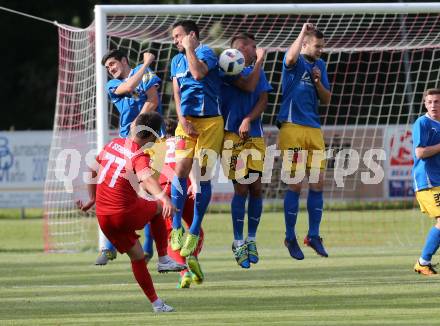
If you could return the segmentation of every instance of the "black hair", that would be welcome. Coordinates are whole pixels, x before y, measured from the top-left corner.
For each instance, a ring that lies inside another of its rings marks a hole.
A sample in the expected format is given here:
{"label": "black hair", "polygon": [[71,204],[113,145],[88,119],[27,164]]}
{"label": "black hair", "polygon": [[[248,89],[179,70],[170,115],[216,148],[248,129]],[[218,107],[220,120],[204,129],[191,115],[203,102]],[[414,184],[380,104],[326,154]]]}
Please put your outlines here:
{"label": "black hair", "polygon": [[175,28],[180,26],[184,29],[186,34],[189,34],[192,30],[195,34],[197,39],[199,39],[199,29],[196,23],[192,20],[182,20],[173,24],[172,28],[174,29]]}
{"label": "black hair", "polygon": [[167,118],[166,120],[165,118],[165,126],[166,136],[169,137],[173,136],[175,135],[175,131],[177,127],[178,124],[176,120],[174,119]]}
{"label": "black hair", "polygon": [[156,136],[160,133],[161,128],[163,120],[160,114],[155,111],[139,114],[135,121],[136,131],[137,131],[136,136],[141,139],[147,139],[152,134]]}
{"label": "black hair", "polygon": [[306,33],[306,37],[314,37],[318,39],[322,39],[324,38],[324,34],[319,30],[317,29],[313,29],[313,30]]}
{"label": "black hair", "polygon": [[127,55],[122,51],[118,49],[113,49],[105,54],[102,58],[101,63],[104,67],[105,65],[105,63],[108,59],[113,58],[119,61],[120,61],[124,58],[127,58]]}
{"label": "black hair", "polygon": [[233,37],[231,41],[230,46],[232,47],[234,42],[238,40],[250,40],[255,41],[255,36],[253,34],[245,32],[243,32],[233,36]]}

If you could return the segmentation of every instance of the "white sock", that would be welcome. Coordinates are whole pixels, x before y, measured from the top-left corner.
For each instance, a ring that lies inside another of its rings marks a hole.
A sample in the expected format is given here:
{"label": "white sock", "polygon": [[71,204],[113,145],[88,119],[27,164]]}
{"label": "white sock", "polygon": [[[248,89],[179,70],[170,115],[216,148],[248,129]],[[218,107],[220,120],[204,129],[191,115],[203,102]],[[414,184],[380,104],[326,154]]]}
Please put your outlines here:
{"label": "white sock", "polygon": [[161,307],[163,305],[163,301],[159,298],[157,299],[153,302],[152,301],[152,306],[157,307]]}
{"label": "white sock", "polygon": [[256,237],[252,237],[248,236],[247,240],[250,241],[254,241],[255,242],[256,241]]}
{"label": "white sock", "polygon": [[234,246],[237,247],[241,246],[246,242],[243,240],[234,240]]}
{"label": "white sock", "polygon": [[160,263],[167,263],[170,259],[168,255],[163,255],[165,256],[160,256],[158,259]]}
{"label": "white sock", "polygon": [[422,265],[426,265],[424,266],[431,264],[431,261],[428,261],[424,260],[421,256],[419,259],[419,264]]}

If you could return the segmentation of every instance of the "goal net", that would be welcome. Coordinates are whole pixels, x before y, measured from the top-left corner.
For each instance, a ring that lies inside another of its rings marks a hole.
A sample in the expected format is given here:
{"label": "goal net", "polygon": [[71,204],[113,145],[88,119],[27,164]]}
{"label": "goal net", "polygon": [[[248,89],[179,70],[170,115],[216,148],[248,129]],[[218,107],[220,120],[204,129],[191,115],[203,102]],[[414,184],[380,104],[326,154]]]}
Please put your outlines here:
{"label": "goal net", "polygon": [[[93,213],[85,217],[75,209],[74,201],[87,198],[86,188],[83,184],[83,175],[86,170],[86,155],[93,158],[93,151],[102,146],[111,135],[117,135],[118,113],[107,101],[104,89],[105,73],[99,59],[108,49],[120,48],[126,52],[133,67],[139,63],[145,50],[154,53],[156,58],[151,67],[162,80],[160,92],[165,117],[176,117],[170,77],[170,60],[177,52],[171,41],[170,28],[177,20],[190,19],[196,21],[200,28],[201,41],[219,52],[228,47],[232,36],[243,31],[254,33],[258,46],[268,49],[263,70],[274,89],[269,95],[269,104],[263,115],[267,145],[275,145],[278,133],[275,123],[281,100],[281,72],[284,53],[297,36],[305,22],[314,23],[325,35],[326,46],[323,58],[326,62],[332,94],[331,104],[320,109],[328,157],[325,184],[325,209],[322,230],[329,242],[343,239],[352,244],[376,241],[379,245],[398,242],[408,244],[419,241],[429,224],[414,207],[414,195],[411,189],[411,124],[424,112],[422,94],[426,88],[439,87],[440,73],[440,6],[421,4],[331,5],[311,5],[117,6],[97,6],[95,10],[99,18],[85,30],[59,25],[59,75],[54,130],[45,189],[45,242],[47,251],[76,250],[96,246],[96,222]],[[286,186],[280,179],[281,158],[276,158],[271,176],[264,185],[265,210],[280,210]],[[230,187],[215,181],[212,209],[229,211],[227,200],[231,196]],[[373,173],[372,161],[380,167]]]}

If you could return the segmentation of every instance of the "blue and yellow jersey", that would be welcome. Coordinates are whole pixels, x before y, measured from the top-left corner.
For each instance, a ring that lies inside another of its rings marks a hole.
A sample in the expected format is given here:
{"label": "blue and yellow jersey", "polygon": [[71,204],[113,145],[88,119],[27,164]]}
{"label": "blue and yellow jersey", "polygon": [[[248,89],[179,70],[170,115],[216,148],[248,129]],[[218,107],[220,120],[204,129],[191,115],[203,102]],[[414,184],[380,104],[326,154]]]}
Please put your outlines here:
{"label": "blue and yellow jersey", "polygon": [[[148,67],[142,79],[142,80],[131,94],[123,94],[119,95],[115,94],[115,90],[125,81],[138,71],[142,65],[139,65],[133,69],[132,69],[127,79],[113,79],[109,81],[106,86],[110,99],[114,104],[119,112],[120,116],[120,136],[124,138],[128,136],[130,129],[130,125],[135,119],[140,112],[144,104],[147,100],[147,96],[146,92],[152,87],[160,85],[161,81],[159,77]],[[159,105],[156,111],[162,114],[161,104],[159,99]]]}
{"label": "blue and yellow jersey", "polygon": [[176,77],[180,89],[181,105],[181,112],[183,116],[216,116],[221,115],[219,93],[220,95],[221,80],[219,75],[218,60],[214,52],[207,46],[200,44],[195,50],[196,57],[208,66],[208,73],[202,80],[198,81],[193,78],[189,69],[189,65],[186,57],[182,52],[173,57],[171,64],[171,78]]}
{"label": "blue and yellow jersey", "polygon": [[282,79],[282,101],[280,111],[277,120],[280,122],[288,122],[320,129],[320,119],[318,110],[319,104],[319,98],[312,77],[312,70],[314,66],[318,67],[321,71],[321,82],[326,89],[330,90],[325,62],[321,59],[311,63],[306,60],[302,55],[299,55],[297,62],[292,67],[286,66],[286,55],[283,60]]}
{"label": "blue and yellow jersey", "polygon": [[[224,75],[221,93],[222,106],[221,106],[225,124],[225,130],[231,132],[238,134],[240,125],[244,118],[252,111],[259,99],[261,93],[265,92],[269,92],[273,89],[267,80],[264,72],[261,68],[258,84],[253,92],[246,92],[233,85],[234,78],[236,78]],[[263,137],[263,130],[261,120],[261,116],[251,122],[249,137]],[[244,68],[240,75],[244,77],[248,76],[253,71],[253,66],[249,66]]]}
{"label": "blue and yellow jersey", "polygon": [[440,186],[440,153],[424,159],[418,159],[415,155],[415,149],[418,147],[426,147],[435,145],[440,143],[440,122],[432,119],[426,114],[417,119],[413,126],[412,134],[413,142],[413,155],[414,163],[412,172],[413,180],[413,186],[415,191],[436,187]]}

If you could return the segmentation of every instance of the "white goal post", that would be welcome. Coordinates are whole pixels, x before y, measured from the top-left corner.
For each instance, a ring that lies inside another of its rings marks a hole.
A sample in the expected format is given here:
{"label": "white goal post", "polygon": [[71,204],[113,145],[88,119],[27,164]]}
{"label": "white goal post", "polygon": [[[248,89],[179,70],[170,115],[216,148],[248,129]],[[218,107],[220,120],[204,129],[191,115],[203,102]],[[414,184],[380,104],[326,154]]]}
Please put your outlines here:
{"label": "white goal post", "polygon": [[[175,52],[169,29],[177,20],[192,19],[200,26],[201,41],[217,51],[227,48],[233,35],[239,32],[250,32],[256,36],[257,46],[267,49],[264,69],[268,80],[275,90],[269,94],[267,110],[262,114],[267,145],[275,145],[277,137],[275,122],[281,100],[281,65],[285,51],[295,39],[304,23],[312,22],[324,33],[326,45],[323,57],[326,62],[332,93],[332,100],[329,106],[320,108],[326,147],[335,150],[335,156],[328,158],[325,189],[325,203],[359,204],[359,209],[354,215],[349,211],[336,214],[336,221],[329,223],[323,222],[323,231],[330,242],[337,236],[345,236],[351,244],[359,238],[372,240],[379,232],[385,240],[389,232],[402,243],[414,243],[414,237],[425,233],[427,221],[414,212],[413,218],[403,221],[408,224],[408,233],[395,234],[394,227],[402,222],[398,212],[391,211],[384,217],[365,210],[371,202],[404,202],[407,207],[413,207],[413,195],[410,190],[410,135],[412,122],[424,111],[422,95],[425,88],[440,87],[440,3],[433,2],[413,3],[262,4],[174,5],[95,5],[95,22],[87,28],[81,29],[59,24],[59,72],[56,111],[45,188],[44,212],[45,216],[45,247],[47,251],[75,251],[87,248],[96,248],[96,220],[92,213],[87,217],[82,216],[73,204],[74,200],[88,195],[82,181],[83,162],[75,180],[67,180],[69,176],[64,170],[75,154],[83,159],[89,151],[101,149],[108,140],[109,133],[117,134],[118,113],[108,101],[106,92],[107,72],[101,64],[101,57],[110,49],[119,48],[126,52],[132,66],[140,63],[142,52],[151,51],[157,56],[152,68],[162,80],[160,91],[164,115],[168,117],[176,117],[169,77],[169,66]],[[361,179],[370,172],[361,160],[372,147],[385,149],[389,157],[380,164],[385,172],[385,181],[375,186],[362,184]],[[345,186],[340,188],[334,181],[334,167],[341,153],[352,148],[362,156],[358,170],[344,178]],[[270,183],[264,185],[265,209],[274,208],[279,209],[286,186],[280,179],[278,160]],[[353,235],[356,225],[372,222],[381,230],[363,229],[361,234]],[[73,150],[66,154],[65,149]]]}

